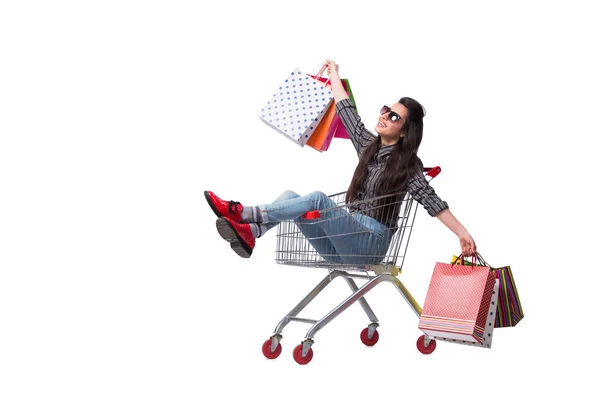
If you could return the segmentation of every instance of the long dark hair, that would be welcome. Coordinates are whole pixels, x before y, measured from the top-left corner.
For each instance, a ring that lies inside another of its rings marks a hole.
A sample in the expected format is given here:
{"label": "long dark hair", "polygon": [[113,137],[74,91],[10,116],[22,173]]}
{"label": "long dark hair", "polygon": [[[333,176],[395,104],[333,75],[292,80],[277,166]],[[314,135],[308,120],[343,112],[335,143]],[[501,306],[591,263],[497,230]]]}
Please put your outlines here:
{"label": "long dark hair", "polygon": [[[408,115],[402,129],[403,135],[394,146],[382,173],[375,195],[384,196],[404,190],[411,175],[415,169],[418,161],[417,154],[423,135],[423,119],[425,115],[425,109],[420,103],[409,97],[403,97],[398,101],[408,109]],[[372,162],[381,145],[381,137],[377,137],[362,153],[346,194],[346,199],[348,203],[356,200],[367,176],[368,163]]]}

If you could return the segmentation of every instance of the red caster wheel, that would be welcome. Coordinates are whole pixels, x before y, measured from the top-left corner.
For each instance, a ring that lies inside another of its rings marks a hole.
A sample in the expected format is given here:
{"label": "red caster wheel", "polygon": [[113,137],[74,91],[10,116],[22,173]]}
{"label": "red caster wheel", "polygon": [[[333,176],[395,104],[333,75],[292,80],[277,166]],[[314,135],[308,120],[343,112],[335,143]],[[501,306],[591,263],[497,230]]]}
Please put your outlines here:
{"label": "red caster wheel", "polygon": [[278,343],[275,349],[275,351],[271,351],[271,349],[272,339],[268,339],[263,343],[262,348],[262,352],[266,358],[270,359],[274,359],[278,357],[281,353],[282,349],[282,347],[280,343]]}
{"label": "red caster wheel", "polygon": [[309,349],[305,357],[302,357],[302,353],[303,345],[301,344],[297,346],[296,346],[293,351],[293,357],[296,362],[301,365],[303,365],[307,364],[312,360],[313,354],[312,348]]}
{"label": "red caster wheel", "polygon": [[371,346],[375,345],[378,341],[379,337],[378,331],[376,330],[375,330],[373,335],[369,340],[368,335],[368,328],[364,328],[360,335],[360,337],[362,342],[367,346]]}
{"label": "red caster wheel", "polygon": [[430,340],[429,345],[430,346],[425,347],[425,336],[423,335],[417,339],[417,347],[420,352],[424,354],[430,354],[435,350],[436,346],[436,341],[432,339]]}

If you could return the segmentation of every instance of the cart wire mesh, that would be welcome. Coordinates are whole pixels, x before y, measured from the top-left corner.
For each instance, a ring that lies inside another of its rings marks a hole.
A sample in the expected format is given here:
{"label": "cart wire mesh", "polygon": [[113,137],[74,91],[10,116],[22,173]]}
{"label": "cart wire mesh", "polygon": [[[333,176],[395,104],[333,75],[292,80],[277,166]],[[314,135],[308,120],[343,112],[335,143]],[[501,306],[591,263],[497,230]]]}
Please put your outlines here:
{"label": "cart wire mesh", "polygon": [[[417,210],[411,195],[406,192],[392,194],[355,202],[346,203],[346,192],[340,192],[328,196],[337,206],[320,210],[312,217],[310,212],[295,220],[282,221],[278,226],[276,246],[276,263],[280,264],[307,267],[326,268],[330,270],[365,270],[367,266],[378,265],[390,267],[402,268]],[[365,227],[345,232],[332,227],[343,218],[353,218],[359,221],[364,221],[364,215],[375,217],[379,221],[387,222],[376,229]],[[344,246],[337,246],[340,242]]]}

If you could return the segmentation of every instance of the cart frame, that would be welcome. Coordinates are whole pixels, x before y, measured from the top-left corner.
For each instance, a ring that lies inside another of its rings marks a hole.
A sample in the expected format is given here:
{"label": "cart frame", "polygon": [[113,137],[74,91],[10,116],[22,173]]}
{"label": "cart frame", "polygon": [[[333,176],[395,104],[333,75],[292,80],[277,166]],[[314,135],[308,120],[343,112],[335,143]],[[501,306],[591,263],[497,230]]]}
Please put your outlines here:
{"label": "cart frame", "polygon": [[[377,343],[379,321],[364,296],[380,283],[388,282],[394,285],[416,315],[420,317],[422,309],[403,283],[397,277],[402,270],[406,253],[418,207],[414,204],[414,200],[408,192],[405,198],[401,199],[403,207],[398,214],[398,224],[385,256],[381,263],[370,265],[336,263],[324,261],[307,241],[297,245],[298,238],[302,235],[293,221],[284,221],[278,226],[276,256],[276,262],[280,264],[328,269],[328,273],[297,305],[280,320],[270,338],[263,343],[262,352],[269,359],[277,358],[281,352],[281,341],[283,337],[283,329],[291,322],[307,323],[311,325],[300,345],[296,346],[293,351],[294,360],[301,365],[309,363],[313,356],[314,335],[357,301],[358,301],[371,323],[361,332],[361,340],[367,347]],[[317,320],[298,317],[299,313],[309,304],[336,278],[343,278],[351,289],[352,293],[323,317]],[[430,354],[436,348],[435,340],[425,334],[417,340],[417,348],[424,354]],[[434,178],[442,171],[438,166],[433,168],[424,168],[424,173],[428,181]],[[356,284],[355,279],[368,280],[360,287]],[[307,213],[306,218],[319,217],[318,210],[315,214]],[[343,191],[332,196],[344,195]]]}

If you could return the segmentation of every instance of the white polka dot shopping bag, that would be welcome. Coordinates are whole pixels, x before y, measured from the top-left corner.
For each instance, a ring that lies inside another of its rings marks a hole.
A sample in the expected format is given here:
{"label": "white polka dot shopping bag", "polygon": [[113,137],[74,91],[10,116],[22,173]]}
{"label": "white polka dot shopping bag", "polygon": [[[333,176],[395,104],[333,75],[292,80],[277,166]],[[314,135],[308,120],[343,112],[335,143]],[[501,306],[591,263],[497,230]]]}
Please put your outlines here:
{"label": "white polka dot shopping bag", "polygon": [[294,69],[261,110],[259,116],[263,122],[281,134],[302,147],[305,145],[325,114],[333,104],[333,93],[325,84],[298,69]]}

